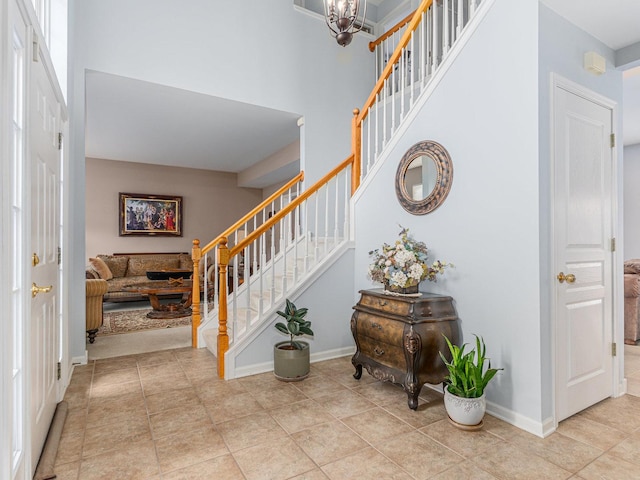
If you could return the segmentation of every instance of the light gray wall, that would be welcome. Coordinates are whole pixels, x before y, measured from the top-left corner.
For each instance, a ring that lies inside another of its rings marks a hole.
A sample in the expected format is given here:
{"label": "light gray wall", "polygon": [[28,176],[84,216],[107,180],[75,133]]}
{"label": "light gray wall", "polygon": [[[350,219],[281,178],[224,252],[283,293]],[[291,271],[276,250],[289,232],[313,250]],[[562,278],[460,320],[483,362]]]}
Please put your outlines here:
{"label": "light gray wall", "polygon": [[[538,166],[538,74],[537,1],[497,0],[480,26],[373,180],[357,197],[355,210],[356,232],[355,285],[357,289],[374,287],[365,274],[370,261],[367,252],[397,238],[401,225],[430,248],[430,262],[438,259],[454,263],[455,267],[435,283],[424,282],[421,286],[423,290],[450,295],[454,298],[465,342],[473,341],[472,333],[484,336],[493,366],[506,368],[488,388],[488,399],[523,424],[541,425],[541,408],[540,272]],[[451,155],[454,169],[452,188],[444,204],[426,216],[413,216],[402,209],[395,196],[394,179],[400,159],[411,146],[422,140],[433,140],[443,145]]]}
{"label": "light gray wall", "polygon": [[[355,345],[350,329],[350,320],[352,312],[354,287],[353,274],[354,250],[348,249],[340,258],[324,275],[319,276],[315,282],[306,286],[304,290],[290,297],[297,307],[306,307],[310,309],[306,318],[312,322],[311,327],[314,332],[314,337],[300,337],[310,344],[310,352],[312,356],[338,349],[355,349]],[[277,331],[273,326],[280,318],[275,314],[268,327],[251,343],[240,353],[237,359],[237,368],[248,367],[264,364],[273,361],[273,345],[288,338]],[[280,311],[284,308],[284,302]]]}
{"label": "light gray wall", "polygon": [[[615,70],[615,55],[613,51],[597,40],[556,14],[540,3],[539,10],[539,87],[540,187],[540,224],[541,266],[540,287],[542,307],[541,326],[543,373],[542,381],[543,401],[542,405],[543,419],[552,415],[553,403],[552,391],[554,367],[551,363],[552,353],[551,346],[552,324],[551,300],[555,290],[555,284],[547,279],[553,279],[556,272],[552,272],[550,203],[551,173],[550,157],[551,147],[551,101],[550,97],[551,73],[553,72],[612,100],[621,105],[622,99],[622,73]],[[606,73],[599,76],[590,73],[583,68],[583,55],[590,51],[594,51],[606,58]],[[620,141],[617,150],[617,183],[619,187],[617,204],[622,206],[622,142]],[[617,315],[614,321],[618,323],[620,334],[623,320],[622,288],[619,297],[615,299]],[[619,209],[619,218],[615,219],[618,235],[623,239],[622,208]],[[618,269],[618,282],[622,282],[621,271],[622,253],[615,258]],[[622,107],[618,111],[617,125],[621,127]],[[624,248],[619,241],[619,252]],[[622,129],[617,137],[621,138]]]}
{"label": "light gray wall", "polygon": [[[258,189],[237,188],[237,174],[203,170],[88,158],[86,162],[86,254],[87,258],[100,254],[108,254],[116,252],[191,252],[193,239],[200,239],[201,247],[262,201],[262,191]],[[183,237],[157,236],[151,237],[129,236],[119,236],[119,192],[183,196]]]}
{"label": "light gray wall", "polygon": [[83,268],[86,256],[84,250],[84,179],[85,175],[84,156],[84,75],[88,69],[142,80],[295,113],[306,117],[300,169],[304,170],[307,185],[312,184],[350,154],[352,109],[362,107],[372,85],[373,59],[367,48],[369,38],[356,35],[349,48],[340,48],[330,36],[322,20],[296,11],[291,0],[244,0],[239,10],[236,2],[213,2],[206,0],[192,0],[188,3],[165,0],[109,0],[70,0],[70,41],[69,104],[72,120],[70,127],[70,183],[73,262],[69,297],[80,299],[71,308],[70,342],[71,356],[84,355],[85,346],[83,330],[84,302]]}
{"label": "light gray wall", "polygon": [[624,199],[623,203],[624,217],[624,259],[640,258],[640,144],[636,144],[624,147]]}

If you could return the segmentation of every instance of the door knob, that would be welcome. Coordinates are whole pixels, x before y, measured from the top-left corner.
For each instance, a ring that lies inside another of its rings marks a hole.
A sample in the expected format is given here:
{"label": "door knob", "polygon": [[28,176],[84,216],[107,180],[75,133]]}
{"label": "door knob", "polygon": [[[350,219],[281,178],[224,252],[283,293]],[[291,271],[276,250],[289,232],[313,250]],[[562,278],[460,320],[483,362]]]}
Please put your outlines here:
{"label": "door knob", "polygon": [[570,284],[574,283],[576,279],[575,275],[571,274],[566,275],[562,272],[560,272],[557,276],[558,282],[563,283],[566,279],[566,282]]}
{"label": "door knob", "polygon": [[37,283],[32,283],[31,291],[32,297],[34,297],[39,293],[47,293],[51,291],[53,287],[53,285],[52,285],[45,287],[41,287],[37,285],[35,284]]}

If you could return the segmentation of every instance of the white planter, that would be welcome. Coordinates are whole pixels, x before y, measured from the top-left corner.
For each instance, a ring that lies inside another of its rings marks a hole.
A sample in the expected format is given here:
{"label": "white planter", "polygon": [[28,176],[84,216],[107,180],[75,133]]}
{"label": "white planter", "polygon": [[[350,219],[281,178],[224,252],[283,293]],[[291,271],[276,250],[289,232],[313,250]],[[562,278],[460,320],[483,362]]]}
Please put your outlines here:
{"label": "white planter", "polygon": [[444,400],[445,408],[451,420],[457,424],[471,427],[476,426],[480,426],[486,411],[486,399],[485,394],[478,398],[464,398],[453,395],[445,387]]}

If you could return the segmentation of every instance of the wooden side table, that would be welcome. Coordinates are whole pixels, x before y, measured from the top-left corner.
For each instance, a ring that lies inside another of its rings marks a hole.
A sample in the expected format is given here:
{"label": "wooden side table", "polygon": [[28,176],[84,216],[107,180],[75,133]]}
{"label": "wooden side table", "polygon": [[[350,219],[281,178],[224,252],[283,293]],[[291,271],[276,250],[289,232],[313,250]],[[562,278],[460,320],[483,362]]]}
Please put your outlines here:
{"label": "wooden side table", "polygon": [[391,382],[402,386],[408,396],[408,406],[415,410],[418,404],[418,396],[424,383],[437,384],[442,382],[447,374],[447,369],[439,354],[440,350],[448,357],[449,351],[443,335],[450,339],[452,343],[459,344],[460,336],[457,316],[451,297],[422,292],[420,297],[387,295],[382,289],[360,291],[361,297],[351,318],[351,328],[357,349],[351,361],[356,370],[354,378],[361,379],[363,365],[375,379]]}

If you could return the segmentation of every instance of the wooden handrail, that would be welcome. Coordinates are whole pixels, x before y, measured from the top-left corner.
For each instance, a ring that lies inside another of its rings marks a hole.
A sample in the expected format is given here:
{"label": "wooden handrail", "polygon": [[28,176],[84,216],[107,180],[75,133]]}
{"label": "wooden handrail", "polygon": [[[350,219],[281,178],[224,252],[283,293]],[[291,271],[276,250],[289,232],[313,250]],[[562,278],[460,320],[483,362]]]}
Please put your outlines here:
{"label": "wooden handrail", "polygon": [[[226,286],[227,276],[227,266],[231,260],[261,235],[272,227],[324,185],[341,171],[353,163],[353,155],[351,155],[312,186],[277,212],[269,219],[255,229],[231,249],[227,248],[227,237],[220,238],[220,245],[217,251],[218,255],[219,277],[218,316],[217,361],[218,376],[224,379],[225,363],[225,354],[229,348],[227,300]],[[194,286],[194,295],[198,291]]]}
{"label": "wooden handrail", "polygon": [[368,113],[368,111],[374,103],[377,96],[384,87],[384,83],[391,73],[403,50],[408,44],[413,32],[422,19],[422,14],[427,11],[432,4],[434,0],[423,0],[414,13],[413,17],[390,58],[375,86],[360,112],[356,121],[360,125]]}
{"label": "wooden handrail", "polygon": [[351,155],[319,180],[312,186],[266,221],[249,234],[236,245],[229,249],[229,259],[234,257],[255,240],[279,221],[327,183],[330,179],[334,177],[341,171],[353,163],[353,155]]}
{"label": "wooden handrail", "polygon": [[391,36],[409,22],[413,17],[416,11],[414,11],[408,15],[403,19],[401,20],[389,30],[375,40],[369,43],[369,49],[372,53],[378,45]]}
{"label": "wooden handrail", "polygon": [[304,172],[301,172],[253,209],[224,231],[205,246],[200,253],[205,254],[214,248],[219,244],[223,237],[228,237],[227,238],[241,226],[252,218],[269,204],[274,201],[295,184],[304,180]]}

